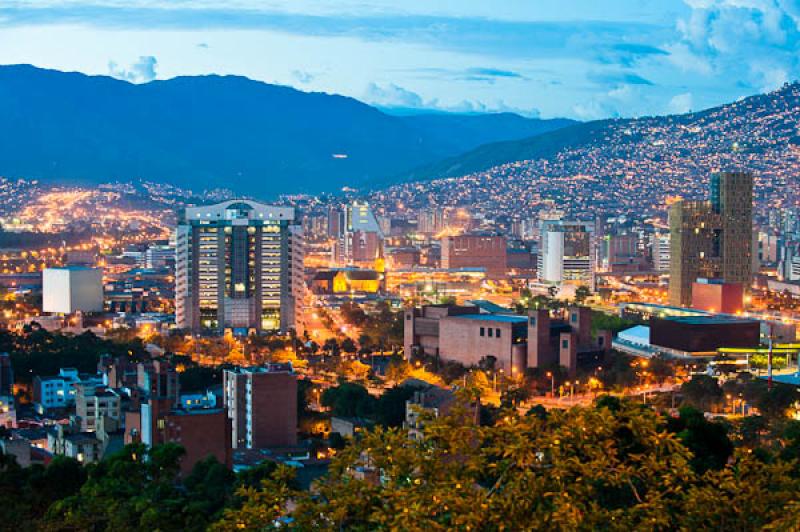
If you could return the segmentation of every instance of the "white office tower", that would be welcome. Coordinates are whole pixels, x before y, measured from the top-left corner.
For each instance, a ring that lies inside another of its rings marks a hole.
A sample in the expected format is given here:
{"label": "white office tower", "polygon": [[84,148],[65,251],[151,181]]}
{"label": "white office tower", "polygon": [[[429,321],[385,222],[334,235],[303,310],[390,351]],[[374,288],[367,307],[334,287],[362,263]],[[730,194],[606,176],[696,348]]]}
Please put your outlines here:
{"label": "white office tower", "polygon": [[652,239],[652,253],[654,268],[657,271],[664,272],[668,272],[670,267],[670,258],[671,254],[670,249],[670,237],[669,233],[654,233]]}
{"label": "white office tower", "polygon": [[103,289],[102,270],[81,266],[66,266],[68,267],[49,268],[44,269],[42,276],[43,300],[42,311],[51,313],[70,314],[77,312],[103,312]]}
{"label": "white office tower", "polygon": [[784,281],[800,281],[800,243],[796,242],[787,242],[781,250],[781,259],[779,265],[778,271],[780,279]]}
{"label": "white office tower", "polygon": [[570,221],[554,219],[541,219],[540,224],[540,242],[538,260],[538,269],[539,281],[547,283],[554,283],[571,282],[583,284],[593,283],[593,277],[595,269],[595,260],[594,223],[583,221]]}
{"label": "white office tower", "polygon": [[236,334],[270,331],[284,332],[299,328],[297,320],[303,293],[302,270],[303,257],[302,228],[296,223],[294,209],[271,206],[248,200],[233,200],[213,205],[186,208],[180,217],[176,232],[176,325],[196,333],[212,333],[230,330]]}

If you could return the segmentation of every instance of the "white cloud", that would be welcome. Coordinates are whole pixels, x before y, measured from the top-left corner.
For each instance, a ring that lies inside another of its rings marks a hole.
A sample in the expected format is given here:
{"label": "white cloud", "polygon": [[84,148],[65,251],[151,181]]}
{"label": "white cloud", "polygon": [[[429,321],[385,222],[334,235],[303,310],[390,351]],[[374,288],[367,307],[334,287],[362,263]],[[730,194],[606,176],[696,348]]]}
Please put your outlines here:
{"label": "white cloud", "polygon": [[113,77],[134,83],[145,83],[156,79],[157,59],[153,56],[140,56],[138,60],[127,68],[120,67],[116,62],[112,61],[108,63],[109,74]]}
{"label": "white cloud", "polygon": [[302,84],[306,84],[310,83],[314,80],[316,76],[309,72],[295,69],[291,73],[293,79]]}
{"label": "white cloud", "polygon": [[737,82],[761,91],[772,90],[789,80],[798,77],[800,71],[800,3],[795,0],[684,0],[691,9],[689,16],[678,20],[676,26],[680,39],[665,47],[670,51],[670,62],[687,72],[693,72],[706,76],[723,76],[732,85]]}
{"label": "white cloud", "polygon": [[426,107],[421,95],[392,83],[381,85],[374,83],[370,83],[367,87],[364,96],[364,101],[378,106],[391,107],[423,108]]}
{"label": "white cloud", "polygon": [[689,112],[692,110],[693,100],[692,94],[687,92],[687,93],[678,94],[672,97],[669,102],[667,108],[667,112],[671,114],[681,114]]}

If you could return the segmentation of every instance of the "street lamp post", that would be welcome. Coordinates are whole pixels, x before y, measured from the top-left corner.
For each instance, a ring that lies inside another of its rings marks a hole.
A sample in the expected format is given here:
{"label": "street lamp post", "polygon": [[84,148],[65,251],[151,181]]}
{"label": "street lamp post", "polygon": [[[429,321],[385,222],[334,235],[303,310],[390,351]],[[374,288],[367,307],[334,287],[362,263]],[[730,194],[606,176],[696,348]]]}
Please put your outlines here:
{"label": "street lamp post", "polygon": [[555,393],[554,380],[554,374],[551,372],[547,372],[547,376],[551,379],[551,398],[554,398]]}

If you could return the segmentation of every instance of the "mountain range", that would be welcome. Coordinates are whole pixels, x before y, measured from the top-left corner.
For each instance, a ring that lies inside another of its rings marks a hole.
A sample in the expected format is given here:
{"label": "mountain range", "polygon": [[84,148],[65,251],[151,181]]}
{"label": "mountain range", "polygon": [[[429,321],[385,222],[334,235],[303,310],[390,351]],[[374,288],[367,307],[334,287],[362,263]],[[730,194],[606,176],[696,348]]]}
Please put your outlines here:
{"label": "mountain range", "polygon": [[310,93],[235,76],[192,76],[134,84],[108,77],[41,69],[27,65],[0,66],[0,177],[38,179],[44,182],[94,184],[116,180],[144,180],[168,183],[197,190],[223,187],[263,197],[283,193],[335,191],[346,185],[353,187],[399,176],[413,175],[414,170],[490,143],[528,138],[575,124],[567,119],[539,120],[508,113],[470,115],[440,114],[391,115],[351,98],[320,93]]}

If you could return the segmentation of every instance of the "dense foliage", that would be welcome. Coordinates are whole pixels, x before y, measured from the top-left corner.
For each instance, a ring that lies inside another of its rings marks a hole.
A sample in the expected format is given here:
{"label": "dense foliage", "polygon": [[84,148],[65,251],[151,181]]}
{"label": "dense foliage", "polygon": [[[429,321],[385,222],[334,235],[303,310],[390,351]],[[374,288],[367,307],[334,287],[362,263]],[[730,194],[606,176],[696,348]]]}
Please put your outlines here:
{"label": "dense foliage", "polygon": [[448,415],[426,421],[424,440],[410,439],[404,430],[379,426],[347,444],[334,458],[329,473],[310,492],[297,489],[292,469],[268,463],[235,475],[212,458],[199,462],[188,476],[179,475],[182,447],[170,444],[148,450],[136,444],[98,464],[83,466],[71,459],[57,458],[47,467],[20,468],[12,459],[0,456],[0,496],[13,504],[0,504],[0,529],[19,528],[50,530],[287,530],[711,530],[795,530],[800,518],[796,495],[800,489],[800,422],[752,417],[733,422],[714,422],[690,407],[683,407],[677,417],[663,415],[644,405],[602,395],[593,406],[547,411],[539,407],[522,416],[515,410],[495,411],[488,424],[475,424],[467,406],[456,406]]}
{"label": "dense foliage", "polygon": [[[794,503],[800,484],[795,465],[767,452],[755,453],[746,448],[702,449],[693,442],[718,426],[687,409],[676,421],[662,417],[646,406],[603,396],[594,407],[545,412],[540,410],[526,417],[509,411],[490,427],[465,423],[463,411],[428,422],[425,440],[412,440],[402,431],[377,429],[336,455],[328,478],[318,483],[314,494],[294,491],[287,483],[290,471],[280,469],[260,490],[242,491],[243,507],[226,511],[216,530],[264,530],[280,524],[294,530],[672,530],[679,529],[758,530],[771,525],[775,530],[791,530],[800,520],[800,507]],[[721,442],[727,441],[724,429],[717,436]]]}
{"label": "dense foliage", "polygon": [[138,337],[124,342],[101,338],[88,331],[78,335],[51,333],[34,324],[25,328],[20,335],[5,331],[0,331],[0,352],[10,352],[16,380],[23,383],[30,383],[34,375],[45,376],[58,374],[59,369],[70,367],[86,373],[96,373],[100,356],[106,354],[114,356],[129,356],[135,359],[147,356],[143,342]]}

